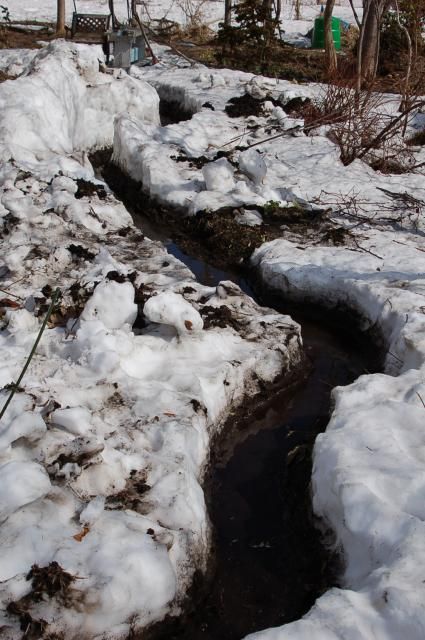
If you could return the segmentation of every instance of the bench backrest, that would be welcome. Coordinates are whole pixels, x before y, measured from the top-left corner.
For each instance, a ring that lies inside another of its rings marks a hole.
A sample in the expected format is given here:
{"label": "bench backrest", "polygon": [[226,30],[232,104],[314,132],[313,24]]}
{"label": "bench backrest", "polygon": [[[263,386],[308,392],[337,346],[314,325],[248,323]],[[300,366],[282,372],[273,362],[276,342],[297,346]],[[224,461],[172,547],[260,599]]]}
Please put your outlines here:
{"label": "bench backrest", "polygon": [[89,33],[103,33],[108,30],[111,16],[104,14],[91,14],[75,13],[74,11],[72,23],[72,35],[78,32]]}

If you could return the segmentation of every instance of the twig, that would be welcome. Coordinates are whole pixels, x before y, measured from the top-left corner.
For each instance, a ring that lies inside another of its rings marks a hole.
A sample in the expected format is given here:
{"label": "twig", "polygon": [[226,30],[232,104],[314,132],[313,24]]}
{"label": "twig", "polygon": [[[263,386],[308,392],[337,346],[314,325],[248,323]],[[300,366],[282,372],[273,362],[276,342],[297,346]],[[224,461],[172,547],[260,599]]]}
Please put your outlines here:
{"label": "twig", "polygon": [[24,300],[24,298],[11,293],[11,292],[6,289],[4,289],[0,288],[0,292],[4,293],[12,297],[22,301]]}
{"label": "twig", "polygon": [[383,260],[383,258],[368,249],[365,248],[359,245],[355,237],[353,237],[354,244],[358,247],[357,248],[381,260]]}
{"label": "twig", "polygon": [[403,362],[403,360],[390,351],[388,351],[388,354],[398,361],[402,364]]}
{"label": "twig", "polygon": [[425,403],[423,399],[419,393],[420,392],[416,392],[416,394],[420,400],[424,408],[425,408]]}
{"label": "twig", "polygon": [[15,393],[19,387],[33,357],[51,314],[56,305],[61,292],[59,288],[57,288],[54,293],[49,307],[42,325],[26,362],[16,383],[13,384],[9,395],[0,413],[0,420],[2,419]]}
{"label": "twig", "polygon": [[355,8],[353,2],[353,0],[349,0],[350,5],[356,22],[360,30],[361,27],[361,23]]}

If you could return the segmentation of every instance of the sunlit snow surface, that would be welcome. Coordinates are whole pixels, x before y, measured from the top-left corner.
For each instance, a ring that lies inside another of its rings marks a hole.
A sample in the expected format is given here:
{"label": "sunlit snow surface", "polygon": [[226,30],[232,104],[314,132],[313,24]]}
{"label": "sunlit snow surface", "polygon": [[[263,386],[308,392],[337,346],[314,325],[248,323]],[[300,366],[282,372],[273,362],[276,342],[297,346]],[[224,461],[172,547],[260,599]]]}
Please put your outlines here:
{"label": "sunlit snow surface", "polygon": [[[323,130],[308,138],[299,130],[301,125],[274,107],[251,123],[259,127],[250,131],[244,118],[230,120],[222,111],[228,99],[247,91],[274,98],[317,95],[321,87],[280,82],[228,70],[184,69],[177,59],[161,50],[162,65],[115,78],[97,73],[96,58],[85,49],[53,45],[54,61],[42,53],[30,76],[0,86],[2,153],[0,216],[11,232],[2,241],[1,287],[22,298],[22,309],[7,311],[0,339],[2,386],[16,379],[41,323],[34,315],[44,284],[66,288],[77,281],[91,292],[99,281],[77,324],[48,329],[24,383],[25,392],[16,395],[1,431],[1,507],[4,514],[0,587],[4,603],[18,599],[30,589],[25,576],[33,562],[44,565],[54,560],[79,577],[72,587],[77,593],[71,609],[54,602],[37,604],[34,617],[60,619],[70,635],[127,634],[131,621],[142,626],[165,615],[190,580],[194,564],[203,565],[209,535],[200,483],[209,437],[253,370],[267,380],[280,368],[287,355],[273,350],[281,316],[264,315],[244,297],[196,285],[188,271],[153,242],[118,237],[115,230],[132,225],[126,210],[111,197],[76,200],[75,176],[92,176],[83,145],[114,144],[114,159],[164,203],[180,206],[187,213],[224,206],[313,199],[324,191],[334,194],[359,194],[371,223],[339,219],[355,236],[347,247],[312,246],[284,239],[261,246],[252,259],[265,283],[294,298],[355,309],[365,327],[381,333],[387,346],[386,374],[363,376],[348,388],[334,391],[335,409],[329,427],[316,443],[313,476],[314,509],[331,523],[347,561],[342,586],[323,595],[304,620],[250,636],[267,640],[372,640],[422,640],[425,636],[425,533],[424,328],[425,246],[422,214],[397,225],[379,220],[390,200],[377,186],[425,200],[422,175],[383,176],[358,161],[345,168]],[[258,146],[264,165],[253,157],[240,158],[235,172],[223,163],[203,171],[172,160],[177,153],[211,157],[231,139],[259,141],[270,126],[297,130],[285,137]],[[110,270],[123,274],[137,270],[135,285],[182,295],[171,318],[161,300],[147,313],[154,322],[135,335],[130,328],[136,311],[129,284],[107,280]],[[202,330],[197,313],[202,295],[212,295],[207,304],[224,304],[254,316],[243,338],[230,330]],[[196,114],[191,120],[162,128],[158,123],[156,94],[141,81],[152,83],[162,97],[175,100]],[[101,499],[121,492],[130,477],[149,485],[138,509],[112,510]],[[67,247],[80,243],[96,254],[90,262],[73,257]],[[64,450],[70,460],[83,447],[88,453],[84,465],[55,463]],[[105,102],[97,99],[105,82],[117,97],[107,114],[103,113]],[[6,616],[9,638],[20,637],[17,620]],[[2,489],[18,474],[21,486]],[[80,542],[73,538],[86,526],[90,529]],[[81,103],[93,109],[93,119],[79,108]],[[385,108],[394,113],[398,106],[393,98]],[[194,323],[195,332],[186,332],[185,319]],[[48,68],[49,86],[39,80]],[[64,90],[76,100],[60,101]],[[38,108],[28,107],[29,90]],[[12,158],[31,174],[20,173]],[[225,181],[225,189],[216,188],[218,178]],[[260,320],[270,328],[265,336]],[[73,306],[68,292],[64,302]],[[11,225],[10,213],[19,220]]]}
{"label": "sunlit snow surface", "polygon": [[[186,24],[188,14],[202,4],[199,15],[211,28],[216,29],[219,23],[224,17],[224,3],[219,0],[206,0],[206,2],[193,2],[185,4],[184,2],[171,2],[167,0],[147,0],[141,9],[143,20],[167,19],[175,21],[182,25]],[[308,0],[301,3],[301,15],[299,20],[295,20],[295,10],[292,2],[283,2],[281,24],[282,28],[292,41],[312,28],[314,18],[319,15],[320,7],[315,0]],[[27,0],[17,3],[7,2],[12,20],[43,20],[55,22],[56,18],[56,3],[49,0]],[[109,14],[109,5],[108,0],[76,0],[77,9],[79,13]],[[348,0],[338,0],[333,14],[349,22],[355,22]],[[122,21],[128,18],[127,0],[114,0],[115,15]],[[71,24],[73,8],[73,2],[66,0],[66,17],[68,24]],[[361,17],[361,0],[354,0],[354,4]]]}
{"label": "sunlit snow surface", "polygon": [[[54,561],[75,577],[67,594],[30,604],[31,618],[48,622],[49,633],[64,632],[67,638],[122,637],[177,608],[195,570],[204,567],[208,551],[209,527],[201,485],[211,439],[231,409],[265,382],[299,362],[298,328],[288,317],[260,308],[231,282],[212,289],[197,284],[192,273],[159,244],[144,238],[121,203],[107,190],[90,196],[79,193],[77,178],[95,179],[86,152],[87,148],[112,144],[114,118],[124,112],[139,122],[158,123],[158,96],[151,86],[122,72],[111,75],[99,71],[99,49],[58,42],[39,52],[19,79],[0,84],[1,163],[0,168],[0,295],[4,312],[0,320],[0,386],[15,382],[35,340],[47,307],[50,288],[62,288],[61,314],[55,312],[23,382],[0,424],[0,585],[2,638],[21,638],[19,616],[5,613],[7,605],[25,596],[32,587],[26,576],[34,564],[44,567]],[[202,308],[228,307],[241,329],[203,327]],[[137,330],[131,329],[139,310],[141,321]],[[0,392],[0,407],[6,401],[8,390]]]}
{"label": "sunlit snow surface", "polygon": [[[191,120],[164,127],[141,124],[124,117],[117,120],[113,157],[134,178],[142,181],[157,198],[169,204],[186,207],[186,214],[227,206],[260,205],[270,200],[285,202],[320,200],[336,209],[344,197],[355,195],[362,204],[362,220],[334,213],[335,219],[353,234],[346,247],[312,246],[299,238],[277,240],[258,249],[251,260],[266,285],[299,301],[312,301],[330,307],[353,309],[364,327],[382,336],[387,350],[386,374],[363,376],[351,387],[334,391],[335,409],[327,432],[318,438],[314,452],[313,495],[315,511],[329,521],[344,552],[345,568],[342,587],[326,593],[304,619],[281,628],[253,634],[256,639],[316,638],[418,640],[425,637],[424,519],[425,481],[425,417],[424,342],[425,228],[421,206],[410,215],[382,189],[401,194],[406,192],[423,203],[425,196],[422,174],[382,175],[358,160],[346,168],[339,160],[339,150],[326,136],[326,127],[307,137],[299,129],[303,125],[270,104],[259,117],[229,119],[222,110],[230,97],[244,94],[284,101],[296,96],[317,96],[324,89],[313,85],[297,85],[228,70],[208,70],[201,67],[187,68],[172,58],[162,67],[132,71],[133,75],[151,81],[163,99],[176,101],[195,114]],[[233,169],[213,161],[218,150],[263,140],[272,132],[288,130],[288,135],[255,146],[266,166],[243,160],[246,152],[235,152]],[[212,162],[201,170],[172,158],[181,153],[194,157],[207,156]],[[388,96],[382,115],[397,112],[398,96]],[[424,119],[420,113],[409,124],[414,128]],[[160,170],[160,162],[167,167],[167,184]],[[423,161],[423,151],[416,149],[417,162]],[[219,176],[226,187],[217,188]]]}

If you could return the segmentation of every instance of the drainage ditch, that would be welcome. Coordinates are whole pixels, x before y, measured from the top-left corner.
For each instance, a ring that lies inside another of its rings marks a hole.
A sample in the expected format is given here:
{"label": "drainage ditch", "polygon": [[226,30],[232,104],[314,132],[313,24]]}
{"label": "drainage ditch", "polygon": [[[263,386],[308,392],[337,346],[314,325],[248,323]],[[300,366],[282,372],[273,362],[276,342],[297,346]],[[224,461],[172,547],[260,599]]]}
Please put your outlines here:
{"label": "drainage ditch", "polygon": [[[323,523],[316,520],[311,507],[310,482],[312,466],[311,455],[315,437],[325,428],[329,418],[331,389],[337,385],[349,384],[363,373],[379,370],[379,352],[370,339],[357,332],[353,316],[331,314],[323,310],[267,296],[263,294],[255,296],[258,301],[290,315],[302,325],[303,342],[310,366],[303,382],[288,391],[287,385],[267,399],[266,394],[229,419],[214,449],[205,488],[209,512],[214,530],[214,543],[208,575],[197,575],[180,617],[167,619],[154,625],[140,636],[145,640],[237,640],[254,631],[290,622],[303,616],[323,592],[336,585],[342,570],[341,557],[329,551],[333,537]],[[214,241],[204,245],[205,234],[198,231],[195,221],[166,210],[143,193],[138,185],[109,163],[100,172],[116,194],[133,214],[135,222],[149,238],[162,241],[168,251],[187,265],[202,283],[211,286],[222,280],[232,280],[250,295],[254,296],[253,280],[243,256],[219,250],[214,253]],[[241,235],[239,226],[235,233]]]}

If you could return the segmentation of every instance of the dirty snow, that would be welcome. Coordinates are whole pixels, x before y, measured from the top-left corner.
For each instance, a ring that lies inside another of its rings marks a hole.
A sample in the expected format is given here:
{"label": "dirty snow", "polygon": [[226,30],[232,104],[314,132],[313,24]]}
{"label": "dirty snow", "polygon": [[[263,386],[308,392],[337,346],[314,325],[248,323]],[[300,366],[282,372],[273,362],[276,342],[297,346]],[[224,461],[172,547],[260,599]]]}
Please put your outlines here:
{"label": "dirty snow", "polygon": [[[339,160],[339,149],[326,137],[326,129],[317,129],[311,137],[303,134],[301,120],[283,115],[282,109],[290,98],[318,96],[322,88],[312,85],[299,86],[229,70],[210,71],[200,66],[184,69],[164,52],[162,68],[131,71],[135,76],[150,80],[162,98],[173,100],[194,113],[193,119],[164,127],[139,123],[124,116],[116,122],[113,158],[152,195],[188,215],[225,206],[235,206],[235,218],[243,225],[243,205],[263,205],[271,200],[286,203],[311,203],[315,199],[334,210],[333,219],[349,233],[346,246],[315,246],[283,229],[287,236],[258,248],[252,261],[265,287],[298,301],[308,301],[356,313],[362,328],[381,340],[387,354],[384,374],[362,376],[351,386],[334,390],[335,407],[327,432],[318,437],[314,451],[313,508],[333,529],[346,562],[341,585],[322,596],[304,619],[283,627],[253,634],[250,638],[269,640],[314,638],[398,640],[402,636],[412,640],[425,638],[425,583],[422,570],[425,555],[423,502],[425,498],[424,374],[425,370],[424,313],[425,253],[423,209],[425,194],[422,174],[383,175],[358,160],[346,168]],[[223,110],[229,98],[246,94],[282,104],[274,109],[267,103],[259,116],[229,118]],[[283,130],[286,135],[254,146],[247,160],[238,149],[225,161],[216,159],[217,151],[260,141]],[[347,215],[342,201],[354,195],[362,204],[361,216]],[[386,114],[396,112],[397,100],[393,95],[382,108]],[[174,161],[180,157],[205,159],[201,170],[195,163]],[[417,206],[409,209],[402,201],[404,193],[417,200]],[[424,117],[420,113],[409,124],[414,128]],[[423,150],[415,149],[416,159],[422,160]],[[167,166],[166,177],[160,173],[160,164]]]}
{"label": "dirty snow", "polygon": [[[0,385],[0,407],[5,401],[33,345],[55,288],[61,289],[60,307],[55,310],[25,377],[0,423],[0,625],[2,638],[13,640],[22,637],[21,624],[35,628],[47,624],[48,633],[74,637],[123,637],[178,608],[196,568],[203,569],[208,554],[210,530],[201,486],[211,438],[219,431],[228,413],[261,384],[297,365],[300,358],[298,327],[289,318],[259,307],[231,283],[222,282],[217,289],[201,286],[186,267],[134,227],[129,213],[94,176],[86,151],[112,142],[113,120],[129,116],[154,128],[159,119],[157,92],[140,79],[99,71],[99,49],[57,42],[40,51],[20,79],[0,84],[0,128],[2,132],[0,175]],[[71,576],[71,584],[52,597],[31,596],[31,566],[55,571],[58,567]],[[205,306],[230,313],[239,330],[204,324]],[[83,179],[92,180],[91,195],[84,195],[87,184]]]}
{"label": "dirty snow", "polygon": [[[101,51],[58,42],[35,54],[0,53],[0,67],[20,79],[0,85],[1,126],[0,213],[2,235],[0,278],[7,304],[2,315],[0,385],[15,381],[37,334],[50,294],[45,285],[62,288],[61,312],[54,315],[27,375],[2,422],[0,436],[0,505],[2,521],[0,592],[4,606],[27,595],[32,585],[24,578],[34,562],[44,567],[54,560],[76,577],[65,604],[59,597],[30,605],[32,618],[47,620],[52,633],[65,628],[69,637],[112,635],[120,638],[177,608],[195,568],[204,566],[210,535],[201,484],[210,439],[232,406],[255,389],[254,373],[266,381],[299,357],[297,341],[282,349],[283,317],[264,312],[227,282],[216,289],[201,287],[185,267],[133,228],[130,216],[112,195],[78,198],[77,177],[95,180],[86,150],[114,144],[114,160],[159,201],[178,208],[183,215],[234,205],[239,224],[262,224],[261,206],[268,202],[311,203],[315,198],[334,209],[334,220],[352,233],[347,246],[311,246],[284,229],[285,237],[258,248],[252,262],[265,286],[292,298],[355,311],[363,328],[381,339],[386,351],[385,373],[361,376],[354,384],[334,391],[335,406],[328,429],[316,440],[312,483],[314,510],[333,528],[346,563],[340,586],[323,595],[302,621],[250,635],[257,640],[396,640],[425,638],[424,590],[425,403],[424,319],[425,253],[423,210],[411,211],[381,189],[425,200],[422,174],[382,175],[358,160],[346,168],[323,128],[305,137],[302,120],[287,115],[283,109],[291,98],[318,96],[322,88],[259,77],[237,71],[191,68],[162,47],[155,47],[163,60],[156,67],[103,74]],[[208,306],[228,305],[241,330],[203,328],[204,297]],[[229,99],[246,94],[265,100],[259,116],[231,118],[223,110]],[[194,114],[190,120],[163,127],[159,125],[157,93]],[[286,12],[282,26],[296,39],[310,28],[318,6],[302,6],[303,21],[293,21]],[[52,16],[52,4],[37,0],[16,9],[19,19]],[[361,221],[342,214],[341,197],[354,195],[364,203]],[[20,638],[18,617],[1,612],[0,622],[5,638]],[[259,141],[284,130],[286,135],[220,159],[216,152]],[[80,10],[105,11],[105,2],[84,0]],[[221,17],[222,3],[207,4],[212,23]],[[178,155],[205,160],[202,168],[174,160]],[[353,20],[346,2],[334,14]],[[410,126],[423,127],[423,114],[417,114]],[[151,6],[153,16],[164,13],[163,4]],[[398,108],[393,98],[385,107],[388,113]]]}

